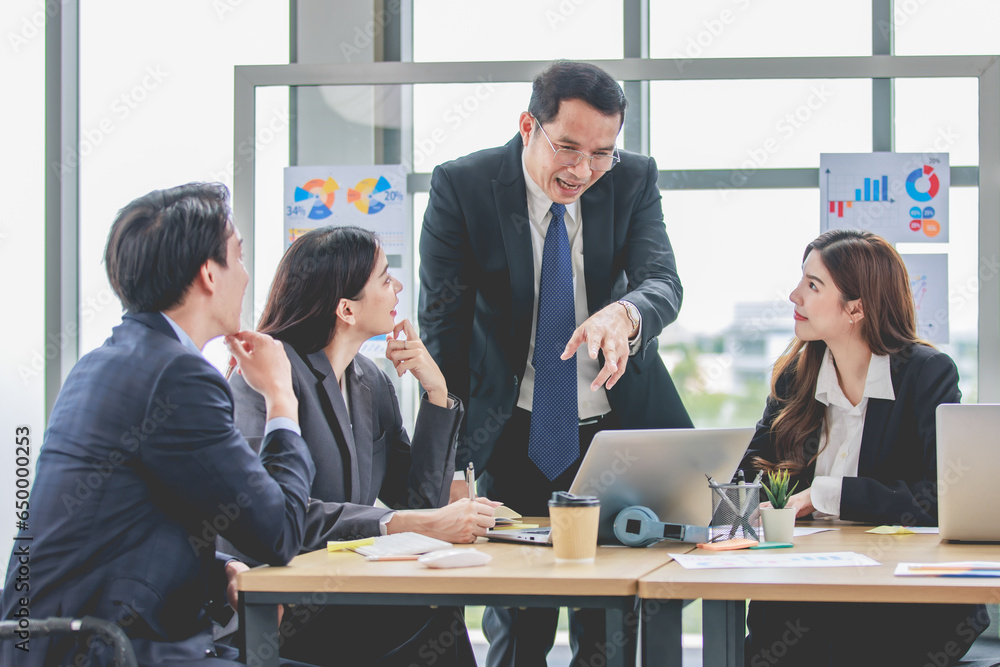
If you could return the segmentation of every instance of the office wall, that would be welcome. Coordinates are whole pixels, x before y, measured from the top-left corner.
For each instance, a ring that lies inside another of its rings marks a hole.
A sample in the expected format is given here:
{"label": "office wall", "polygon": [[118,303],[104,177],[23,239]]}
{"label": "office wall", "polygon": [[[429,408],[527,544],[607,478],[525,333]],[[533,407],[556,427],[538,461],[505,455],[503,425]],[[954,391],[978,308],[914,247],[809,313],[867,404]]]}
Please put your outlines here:
{"label": "office wall", "polygon": [[3,212],[0,216],[0,286],[3,331],[0,335],[0,511],[4,518],[0,528],[0,572],[6,568],[11,537],[16,533],[15,503],[17,456],[15,437],[17,427],[29,427],[32,441],[29,471],[33,471],[44,424],[44,364],[46,356],[56,357],[58,342],[44,341],[43,326],[44,284],[43,260],[44,244],[44,156],[42,152],[44,137],[44,9],[34,0],[9,0],[0,5],[0,69],[5,103],[0,108],[0,184]]}

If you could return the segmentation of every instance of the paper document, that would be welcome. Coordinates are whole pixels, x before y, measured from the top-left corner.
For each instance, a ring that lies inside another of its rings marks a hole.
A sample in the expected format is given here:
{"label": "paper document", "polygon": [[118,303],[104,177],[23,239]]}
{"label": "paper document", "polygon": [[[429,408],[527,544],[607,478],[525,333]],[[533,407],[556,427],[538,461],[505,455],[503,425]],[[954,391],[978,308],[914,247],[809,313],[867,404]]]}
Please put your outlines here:
{"label": "paper document", "polygon": [[938,534],[940,530],[936,527],[911,527],[895,525],[885,525],[870,529],[864,532],[874,534],[897,535],[922,534]]}
{"label": "paper document", "polygon": [[923,576],[946,577],[1000,577],[1000,562],[978,561],[965,561],[961,562],[927,563],[899,563],[894,573],[897,576]]}
{"label": "paper document", "polygon": [[671,557],[686,569],[766,568],[778,567],[783,568],[812,567],[878,566],[880,563],[866,556],[853,552],[797,553],[785,553],[747,554],[735,552],[726,552],[718,555],[705,556],[669,553]]}
{"label": "paper document", "polygon": [[834,528],[822,527],[795,527],[793,535],[795,537],[807,536],[821,532],[833,530],[838,530]]}

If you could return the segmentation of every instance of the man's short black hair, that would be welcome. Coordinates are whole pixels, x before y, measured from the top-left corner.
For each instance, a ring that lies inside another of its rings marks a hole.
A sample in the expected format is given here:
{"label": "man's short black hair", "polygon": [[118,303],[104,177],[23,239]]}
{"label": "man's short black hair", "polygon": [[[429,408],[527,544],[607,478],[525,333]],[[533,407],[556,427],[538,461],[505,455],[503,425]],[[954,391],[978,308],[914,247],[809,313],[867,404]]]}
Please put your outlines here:
{"label": "man's short black hair", "polygon": [[232,231],[227,187],[218,183],[192,183],[167,189],[154,191],[133,201],[120,210],[109,233],[105,254],[106,271],[111,286],[129,313],[156,312],[168,310],[180,304],[202,265],[210,258],[223,267],[227,267],[227,242]]}
{"label": "man's short black hair", "polygon": [[601,69],[591,64],[571,61],[557,61],[534,78],[528,111],[542,125],[554,119],[558,113],[561,102],[568,99],[578,99],[590,105],[606,116],[618,116],[623,124],[627,102],[623,90],[613,78]]}

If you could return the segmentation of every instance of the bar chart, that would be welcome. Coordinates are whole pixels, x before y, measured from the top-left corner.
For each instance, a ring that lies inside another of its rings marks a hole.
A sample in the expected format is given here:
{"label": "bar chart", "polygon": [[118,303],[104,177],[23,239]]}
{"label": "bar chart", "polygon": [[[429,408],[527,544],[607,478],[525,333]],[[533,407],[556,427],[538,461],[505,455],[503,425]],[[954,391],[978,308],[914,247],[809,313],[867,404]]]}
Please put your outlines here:
{"label": "bar chart", "polygon": [[820,170],[821,210],[821,226],[824,231],[835,228],[857,228],[872,231],[895,243],[906,242],[948,242],[947,222],[949,173],[947,154],[912,154],[881,152],[862,154],[822,154]]}

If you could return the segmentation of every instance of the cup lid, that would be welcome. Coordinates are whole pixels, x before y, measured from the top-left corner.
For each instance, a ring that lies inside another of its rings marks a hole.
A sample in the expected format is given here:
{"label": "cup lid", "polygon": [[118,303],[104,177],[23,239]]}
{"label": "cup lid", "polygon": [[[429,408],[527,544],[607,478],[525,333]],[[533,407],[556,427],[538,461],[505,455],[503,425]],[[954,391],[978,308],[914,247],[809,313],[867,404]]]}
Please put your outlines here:
{"label": "cup lid", "polygon": [[562,491],[553,492],[553,493],[548,503],[549,507],[581,507],[600,506],[600,501],[596,496],[586,495],[577,495]]}

